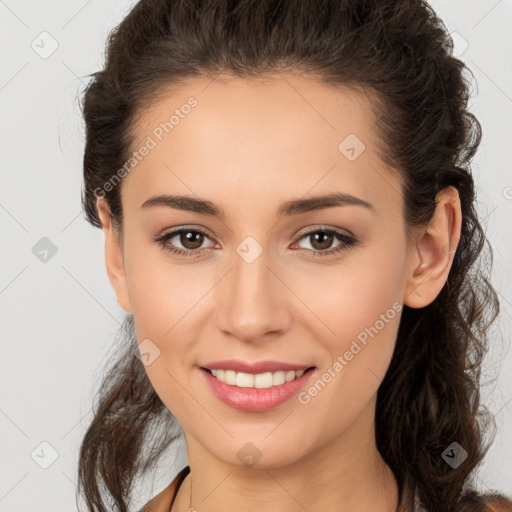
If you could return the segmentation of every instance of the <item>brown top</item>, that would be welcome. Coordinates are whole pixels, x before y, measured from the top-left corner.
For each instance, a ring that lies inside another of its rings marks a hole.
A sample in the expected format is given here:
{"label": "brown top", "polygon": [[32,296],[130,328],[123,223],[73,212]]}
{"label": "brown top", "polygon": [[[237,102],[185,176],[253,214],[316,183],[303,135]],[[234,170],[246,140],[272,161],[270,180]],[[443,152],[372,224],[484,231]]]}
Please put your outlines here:
{"label": "brown top", "polygon": [[[181,484],[190,471],[190,467],[188,465],[181,470],[169,485],[141,508],[140,512],[170,512],[179,488]],[[420,504],[416,494],[415,501],[415,512],[425,512],[425,509]]]}
{"label": "brown top", "polygon": [[173,504],[179,488],[181,484],[190,471],[190,467],[188,465],[184,468],[183,468],[169,485],[141,508],[140,512],[169,512]]}

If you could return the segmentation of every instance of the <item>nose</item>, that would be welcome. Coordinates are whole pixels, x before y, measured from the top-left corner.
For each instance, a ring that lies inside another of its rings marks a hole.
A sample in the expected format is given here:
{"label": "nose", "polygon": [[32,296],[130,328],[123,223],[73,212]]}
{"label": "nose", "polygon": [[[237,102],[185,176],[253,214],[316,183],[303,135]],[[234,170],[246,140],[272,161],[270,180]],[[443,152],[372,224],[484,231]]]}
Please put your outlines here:
{"label": "nose", "polygon": [[279,270],[275,270],[276,265],[271,265],[267,254],[264,250],[254,261],[246,260],[236,252],[233,257],[233,263],[230,271],[217,288],[216,307],[217,323],[219,328],[223,333],[247,342],[254,343],[272,336],[276,337],[286,331],[290,327],[291,317],[289,307],[289,301],[292,294],[286,285],[284,277],[279,275]]}

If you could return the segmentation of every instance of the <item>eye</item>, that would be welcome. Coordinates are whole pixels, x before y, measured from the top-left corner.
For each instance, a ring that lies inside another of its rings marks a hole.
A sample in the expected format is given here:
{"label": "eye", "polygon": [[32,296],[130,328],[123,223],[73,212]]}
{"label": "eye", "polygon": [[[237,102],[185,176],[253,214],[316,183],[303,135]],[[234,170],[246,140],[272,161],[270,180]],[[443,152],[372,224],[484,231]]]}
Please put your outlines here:
{"label": "eye", "polygon": [[[161,247],[170,252],[182,256],[196,256],[201,254],[214,245],[201,248],[206,238],[210,239],[209,235],[204,231],[196,228],[183,227],[165,234],[154,239]],[[357,239],[338,230],[322,228],[307,232],[300,236],[299,242],[304,239],[309,242],[310,248],[300,249],[312,254],[313,257],[322,256],[327,256],[339,253],[358,243]],[[335,241],[340,243],[333,248],[329,249]],[[176,247],[177,243],[181,244],[185,248]]]}
{"label": "eye", "polygon": [[[209,238],[206,232],[199,229],[183,227],[156,238],[153,240],[171,253],[186,256],[195,256],[204,252],[205,248],[198,250],[204,242],[205,237]],[[180,243],[185,249],[175,247],[175,243]],[[177,240],[173,243],[168,243],[175,239]]]}
{"label": "eye", "polygon": [[[323,228],[310,231],[299,237],[299,242],[304,239],[307,240],[311,248],[303,249],[312,252],[312,257],[323,256],[327,256],[339,253],[358,243],[357,239],[338,230]],[[340,243],[333,248],[329,249],[337,239]]]}

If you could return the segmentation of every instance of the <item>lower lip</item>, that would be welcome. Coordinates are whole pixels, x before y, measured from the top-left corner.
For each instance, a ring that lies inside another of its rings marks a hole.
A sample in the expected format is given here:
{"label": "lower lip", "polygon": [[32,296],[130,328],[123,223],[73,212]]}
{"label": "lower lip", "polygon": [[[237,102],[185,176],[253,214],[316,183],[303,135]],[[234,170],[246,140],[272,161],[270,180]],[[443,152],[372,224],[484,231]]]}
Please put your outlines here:
{"label": "lower lip", "polygon": [[268,388],[245,388],[227,384],[217,379],[206,370],[200,368],[201,372],[204,376],[213,393],[224,403],[236,409],[248,412],[260,412],[275,408],[297,394],[306,384],[312,375],[316,372],[316,368],[307,371],[300,377],[289,382]]}

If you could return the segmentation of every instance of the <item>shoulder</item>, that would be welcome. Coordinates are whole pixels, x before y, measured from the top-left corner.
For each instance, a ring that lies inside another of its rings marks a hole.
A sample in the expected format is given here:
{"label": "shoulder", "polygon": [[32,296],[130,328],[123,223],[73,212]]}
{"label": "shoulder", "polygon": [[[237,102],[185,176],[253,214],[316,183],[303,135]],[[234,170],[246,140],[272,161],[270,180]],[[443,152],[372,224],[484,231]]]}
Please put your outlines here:
{"label": "shoulder", "polygon": [[187,466],[182,469],[169,485],[165,488],[142,507],[139,512],[168,512],[180,485],[191,469]]}
{"label": "shoulder", "polygon": [[[505,495],[495,491],[491,491],[486,493],[480,493],[472,489],[463,492],[455,505],[451,510],[451,512],[512,512],[512,499]],[[414,512],[427,512],[427,510],[419,500],[419,499],[416,495]]]}
{"label": "shoulder", "polygon": [[481,493],[474,490],[469,490],[464,492],[455,506],[454,512],[512,512],[512,499],[509,497],[496,491]]}
{"label": "shoulder", "polygon": [[[459,497],[456,503],[450,512],[512,512],[512,499],[508,496],[496,491],[490,491],[481,493],[473,489],[466,488]],[[414,512],[429,512],[419,498],[418,490],[417,488],[414,497]],[[405,511],[407,508],[400,508],[400,511]]]}

